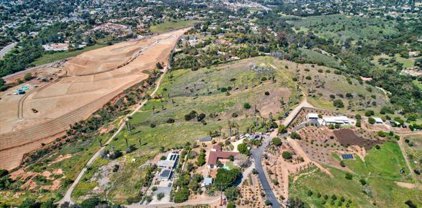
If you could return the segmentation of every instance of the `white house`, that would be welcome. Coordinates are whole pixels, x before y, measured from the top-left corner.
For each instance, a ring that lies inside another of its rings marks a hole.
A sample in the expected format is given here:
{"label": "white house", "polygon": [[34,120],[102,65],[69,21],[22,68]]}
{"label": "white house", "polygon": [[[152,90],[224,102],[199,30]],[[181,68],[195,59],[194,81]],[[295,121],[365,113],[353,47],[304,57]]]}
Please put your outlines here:
{"label": "white house", "polygon": [[179,156],[180,155],[176,152],[172,152],[170,153],[169,153],[166,159],[158,161],[157,166],[161,168],[173,169],[177,163]]}
{"label": "white house", "polygon": [[321,124],[324,125],[354,125],[356,121],[345,116],[324,116],[322,119]]}

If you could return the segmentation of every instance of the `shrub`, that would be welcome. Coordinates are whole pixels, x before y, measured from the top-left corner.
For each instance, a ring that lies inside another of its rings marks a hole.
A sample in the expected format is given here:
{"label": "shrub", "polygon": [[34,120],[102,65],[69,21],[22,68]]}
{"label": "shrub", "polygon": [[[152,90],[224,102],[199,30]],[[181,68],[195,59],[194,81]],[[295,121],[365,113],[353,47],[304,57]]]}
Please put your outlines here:
{"label": "shrub", "polygon": [[291,136],[292,140],[293,139],[301,140],[301,136],[296,132],[292,132],[290,136]]}
{"label": "shrub", "polygon": [[345,178],[348,180],[352,180],[353,179],[353,175],[349,173],[346,173]]}
{"label": "shrub", "polygon": [[26,73],[24,76],[24,80],[27,81],[31,80],[33,77],[31,73]]}
{"label": "shrub", "polygon": [[238,151],[242,154],[249,155],[250,153],[249,149],[247,145],[248,144],[242,143],[237,146]]}
{"label": "shrub", "polygon": [[251,107],[252,106],[248,103],[244,103],[243,106],[245,109],[250,109]]}
{"label": "shrub", "polygon": [[273,138],[272,139],[272,144],[276,146],[281,146],[282,144],[282,142],[280,138],[279,137],[275,137]]}
{"label": "shrub", "polygon": [[375,119],[373,117],[369,117],[368,120],[369,123],[371,124],[375,124]]}
{"label": "shrub", "polygon": [[333,101],[333,105],[337,108],[344,108],[344,104],[342,100],[338,99],[337,99]]}
{"label": "shrub", "polygon": [[164,199],[165,194],[161,192],[157,194],[157,199],[160,201],[163,197]]}
{"label": "shrub", "polygon": [[368,116],[373,116],[374,115],[374,111],[373,110],[369,110],[365,112],[365,116],[370,117]]}
{"label": "shrub", "polygon": [[280,125],[278,128],[278,132],[279,134],[283,134],[288,132],[286,127],[284,125]]}
{"label": "shrub", "polygon": [[188,200],[188,196],[189,198],[190,193],[187,187],[183,187],[183,185],[176,193],[175,191],[174,198],[174,202],[176,203],[180,203]]}
{"label": "shrub", "polygon": [[292,159],[292,153],[288,151],[284,151],[282,154],[282,157],[287,160]]}

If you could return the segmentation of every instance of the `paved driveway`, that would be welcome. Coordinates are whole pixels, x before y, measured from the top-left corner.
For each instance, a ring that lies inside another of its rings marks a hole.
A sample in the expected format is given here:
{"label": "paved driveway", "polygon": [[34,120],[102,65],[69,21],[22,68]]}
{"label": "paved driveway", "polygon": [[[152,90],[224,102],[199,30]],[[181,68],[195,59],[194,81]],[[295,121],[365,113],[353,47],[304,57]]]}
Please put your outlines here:
{"label": "paved driveway", "polygon": [[265,174],[264,170],[262,166],[262,156],[265,150],[272,138],[271,136],[265,136],[265,138],[261,146],[258,148],[252,150],[252,156],[255,162],[255,169],[256,169],[258,173],[258,177],[261,183],[261,184],[266,196],[266,199],[270,201],[272,203],[272,207],[275,208],[280,208],[280,204],[272,190],[270,185]]}

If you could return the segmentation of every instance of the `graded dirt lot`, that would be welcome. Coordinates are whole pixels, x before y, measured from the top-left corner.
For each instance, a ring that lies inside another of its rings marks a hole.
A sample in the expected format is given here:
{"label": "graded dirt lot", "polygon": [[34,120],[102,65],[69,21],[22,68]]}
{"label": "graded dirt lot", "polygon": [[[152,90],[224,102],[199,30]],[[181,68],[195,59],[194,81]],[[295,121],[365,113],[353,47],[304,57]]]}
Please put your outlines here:
{"label": "graded dirt lot", "polygon": [[[65,72],[64,76],[41,86],[33,87],[24,95],[13,95],[14,89],[1,94],[0,107],[0,168],[10,169],[18,166],[24,153],[28,152],[40,147],[41,143],[45,143],[44,139],[64,131],[72,124],[85,119],[124,90],[148,77],[148,71],[155,70],[157,61],[167,65],[169,55],[179,38],[188,29],[183,29],[139,40],[129,41],[86,52],[72,59],[64,64],[63,68]],[[19,151],[13,150],[19,147]]]}

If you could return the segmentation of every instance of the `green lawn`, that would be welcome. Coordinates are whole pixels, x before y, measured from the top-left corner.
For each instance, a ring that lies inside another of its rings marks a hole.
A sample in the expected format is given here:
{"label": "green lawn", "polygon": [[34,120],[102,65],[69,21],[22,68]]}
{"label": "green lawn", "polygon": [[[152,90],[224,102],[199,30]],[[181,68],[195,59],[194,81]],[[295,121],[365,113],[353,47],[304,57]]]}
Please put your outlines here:
{"label": "green lawn", "polygon": [[76,56],[84,52],[96,49],[107,46],[106,44],[95,44],[97,45],[88,46],[84,48],[79,50],[69,51],[60,52],[48,53],[44,54],[43,56],[37,59],[32,63],[36,65],[36,66],[41,65],[68,58]]}
{"label": "green lawn", "polygon": [[167,21],[163,23],[155,25],[152,25],[150,29],[152,33],[162,33],[167,32],[173,30],[179,29],[191,26],[193,26],[193,24],[197,21],[189,20],[181,20],[177,21]]}
{"label": "green lawn", "polygon": [[[419,206],[422,205],[422,201],[420,197],[420,191],[402,188],[396,185],[394,181],[412,182],[408,175],[410,170],[407,169],[399,147],[396,142],[385,142],[379,150],[375,148],[370,150],[365,158],[365,162],[359,159],[346,161],[346,165],[353,173],[353,179],[349,180],[345,178],[346,172],[332,168],[330,170],[334,177],[332,178],[319,171],[310,175],[299,178],[290,188],[291,197],[297,197],[310,204],[316,207],[345,207],[345,203],[339,204],[339,197],[344,197],[346,202],[351,199],[350,207],[406,207],[404,202],[409,199]],[[334,193],[338,199],[332,204],[333,199],[323,200],[325,194],[331,197]],[[364,179],[368,185],[364,186],[360,183],[359,179]],[[402,175],[399,173],[402,167],[406,173]],[[310,197],[307,191],[311,190],[314,194]],[[317,193],[321,193],[322,197],[317,197]],[[325,205],[322,201],[326,201]]]}

